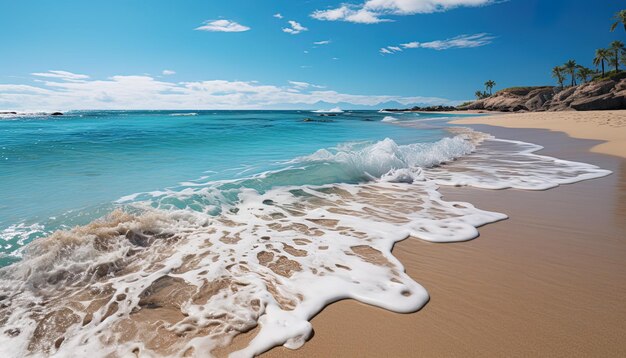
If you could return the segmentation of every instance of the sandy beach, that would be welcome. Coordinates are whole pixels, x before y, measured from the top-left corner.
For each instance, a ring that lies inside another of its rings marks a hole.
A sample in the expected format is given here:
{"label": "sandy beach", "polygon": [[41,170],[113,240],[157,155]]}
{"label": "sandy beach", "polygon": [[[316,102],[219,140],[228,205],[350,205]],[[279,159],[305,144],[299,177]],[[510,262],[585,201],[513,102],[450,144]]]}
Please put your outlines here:
{"label": "sandy beach", "polygon": [[544,191],[502,190],[498,191],[445,187],[441,189],[446,199],[468,201],[483,209],[507,213],[511,219],[480,228],[481,237],[465,243],[433,244],[410,238],[397,244],[392,253],[405,265],[407,273],[429,291],[432,299],[423,309],[413,314],[396,314],[352,301],[343,301],[330,305],[311,321],[316,334],[303,348],[293,351],[280,347],[265,353],[265,357],[325,357],[334,356],[367,357],[491,357],[498,356],[517,357],[540,356],[563,357],[624,357],[626,351],[626,180],[626,111],[605,112],[569,112],[502,115],[467,119],[454,122],[503,138],[533,142],[546,147],[539,153],[564,159],[588,162],[613,171],[613,175]]}
{"label": "sandy beach", "polygon": [[563,132],[574,138],[599,140],[603,142],[591,147],[591,152],[614,155],[626,158],[626,111],[597,111],[577,112],[570,111],[566,112],[539,112],[515,114],[499,114],[486,117],[475,117],[453,121],[452,123],[461,125],[468,124],[481,124],[512,128],[535,128]]}

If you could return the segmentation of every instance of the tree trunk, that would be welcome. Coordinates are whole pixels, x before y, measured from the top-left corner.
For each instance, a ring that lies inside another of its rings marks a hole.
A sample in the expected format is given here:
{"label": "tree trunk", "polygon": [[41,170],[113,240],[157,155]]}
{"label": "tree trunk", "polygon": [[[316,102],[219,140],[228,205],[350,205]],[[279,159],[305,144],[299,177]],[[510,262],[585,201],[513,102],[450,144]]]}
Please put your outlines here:
{"label": "tree trunk", "polygon": [[602,68],[602,77],[606,76],[605,75],[604,59],[601,60]]}

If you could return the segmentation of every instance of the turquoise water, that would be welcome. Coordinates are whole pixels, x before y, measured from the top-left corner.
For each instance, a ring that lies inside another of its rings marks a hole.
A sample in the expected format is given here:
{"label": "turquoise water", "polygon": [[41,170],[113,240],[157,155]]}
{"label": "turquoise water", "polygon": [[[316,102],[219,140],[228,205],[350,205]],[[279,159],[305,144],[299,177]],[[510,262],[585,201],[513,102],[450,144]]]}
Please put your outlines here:
{"label": "turquoise water", "polygon": [[[290,161],[297,157],[309,155],[323,148],[331,148],[349,143],[366,145],[389,137],[399,144],[433,142],[449,135],[439,127],[427,125],[420,129],[398,126],[397,122],[430,120],[440,115],[387,114],[370,111],[356,111],[328,117],[305,111],[218,111],[192,112],[170,111],[89,111],[69,113],[60,117],[36,116],[0,120],[0,251],[0,265],[14,260],[19,249],[29,241],[57,229],[86,223],[107,213],[119,198],[135,193],[148,192],[180,187],[182,183],[194,180],[199,183],[246,178],[269,171],[283,171],[281,175],[248,181],[238,184],[261,190],[277,185],[295,185],[366,180],[362,174],[319,167],[316,171],[283,170],[294,166]],[[399,119],[396,123],[383,122],[386,115]]]}

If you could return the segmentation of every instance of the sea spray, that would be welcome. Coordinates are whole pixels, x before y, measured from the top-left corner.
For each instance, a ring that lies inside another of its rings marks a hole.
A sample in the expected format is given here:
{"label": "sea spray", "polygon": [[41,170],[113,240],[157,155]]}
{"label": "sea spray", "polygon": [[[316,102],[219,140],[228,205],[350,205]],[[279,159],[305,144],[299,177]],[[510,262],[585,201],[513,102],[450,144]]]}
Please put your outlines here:
{"label": "sea spray", "polygon": [[[259,331],[246,347],[232,356],[254,356],[278,344],[297,349],[312,334],[310,319],[326,305],[339,299],[350,298],[397,312],[411,312],[421,308],[429,298],[425,289],[405,274],[402,264],[390,253],[394,243],[409,237],[434,242],[456,242],[476,238],[478,226],[504,219],[507,215],[479,210],[469,203],[443,201],[437,185],[468,185],[487,188],[514,188],[538,190],[610,174],[589,164],[571,162],[534,154],[540,147],[528,143],[500,140],[465,130],[454,137],[428,144],[399,145],[389,138],[375,143],[350,143],[294,159],[288,168],[240,180],[200,183],[179,188],[127,196],[122,209],[84,226],[51,234],[28,245],[22,261],[0,269],[0,317],[3,332],[0,336],[0,356],[15,357],[28,354],[67,356],[184,355],[205,356],[218,347],[227,345],[234,336],[258,326]],[[279,185],[304,178],[344,178],[340,183]]]}

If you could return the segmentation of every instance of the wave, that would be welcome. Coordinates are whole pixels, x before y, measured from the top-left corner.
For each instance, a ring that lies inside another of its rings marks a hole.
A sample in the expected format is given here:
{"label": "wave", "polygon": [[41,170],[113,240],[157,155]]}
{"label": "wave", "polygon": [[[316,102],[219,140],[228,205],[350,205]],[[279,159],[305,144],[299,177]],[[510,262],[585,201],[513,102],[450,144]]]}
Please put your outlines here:
{"label": "wave", "polygon": [[190,113],[176,113],[168,114],[171,116],[197,116],[198,114],[199,113],[192,112]]}
{"label": "wave", "polygon": [[0,111],[0,120],[12,119],[35,118],[47,117],[51,116],[51,113],[43,112],[4,112]]}
{"label": "wave", "polygon": [[316,110],[312,111],[312,113],[344,113],[344,111],[340,108],[338,107],[336,107],[331,109],[325,110],[324,109]]}
{"label": "wave", "polygon": [[[542,147],[522,142],[500,140],[477,132],[463,131],[435,143],[400,145],[389,138],[375,143],[349,143],[291,160],[288,168],[242,180],[207,184],[132,196],[132,201],[104,218],[67,231],[58,231],[25,247],[23,260],[0,270],[0,316],[5,334],[0,335],[0,355],[10,357],[26,355],[159,356],[206,356],[215,348],[228,345],[234,336],[258,327],[258,333],[246,347],[232,354],[236,357],[251,357],[280,344],[292,349],[300,347],[312,333],[311,318],[332,301],[349,298],[397,312],[415,312],[429,300],[426,290],[404,273],[403,265],[390,253],[394,243],[407,238],[436,242],[455,242],[475,239],[480,225],[506,219],[506,214],[483,211],[468,203],[442,200],[438,185],[541,190],[561,184],[608,175],[610,172],[588,164],[565,161],[533,153]],[[341,179],[321,184],[297,184],[305,177],[307,181]]]}
{"label": "wave", "polygon": [[398,119],[394,117],[390,116],[386,116],[380,121],[383,122],[394,122],[398,121]]}

